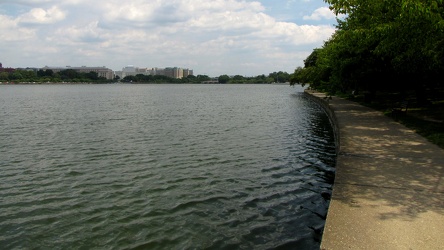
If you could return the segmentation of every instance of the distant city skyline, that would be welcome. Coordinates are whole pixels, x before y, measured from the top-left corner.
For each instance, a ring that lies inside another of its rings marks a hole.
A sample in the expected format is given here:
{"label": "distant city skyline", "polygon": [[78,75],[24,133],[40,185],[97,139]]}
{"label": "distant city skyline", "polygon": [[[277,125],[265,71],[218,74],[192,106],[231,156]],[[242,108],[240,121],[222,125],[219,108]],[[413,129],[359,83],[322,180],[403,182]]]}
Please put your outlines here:
{"label": "distant city skyline", "polygon": [[[223,73],[219,75],[210,75],[203,73],[199,73],[195,74],[194,69],[185,68],[179,67],[167,67],[163,68],[157,67],[141,67],[133,65],[129,65],[125,66],[120,70],[114,70],[107,67],[106,65],[102,66],[89,66],[85,65],[79,66],[73,66],[69,65],[65,66],[50,66],[46,65],[43,67],[36,67],[22,66],[12,69],[37,69],[35,70],[44,69],[42,70],[50,69],[54,70],[55,68],[57,73],[58,71],[66,69],[81,69],[80,73],[81,72],[87,72],[83,69],[94,68],[106,68],[112,71],[114,75],[124,78],[126,76],[134,76],[138,74],[149,75],[163,75],[175,78],[180,78],[185,77],[189,75],[206,75],[213,78],[223,75],[233,76],[241,74],[235,74]],[[266,72],[260,73],[256,75],[241,75],[251,77],[262,75],[267,75],[271,73],[276,72],[282,71],[291,74],[293,73],[293,71],[289,72],[281,70],[277,70],[272,72]],[[182,73],[178,73],[174,74],[169,72],[165,73],[165,69],[177,69],[182,70]],[[2,68],[2,64],[0,61],[0,68]],[[10,66],[6,68],[11,68]],[[155,72],[158,71],[158,73]]]}
{"label": "distant city skyline", "polygon": [[146,75],[162,75],[178,79],[189,76],[190,75],[194,75],[192,69],[176,67],[171,67],[161,68],[155,67],[151,68],[141,67],[137,67],[133,65],[129,65],[125,67],[120,71],[115,71],[115,75],[122,79],[127,76],[135,76],[139,74]]}
{"label": "distant city skyline", "polygon": [[223,74],[252,76],[277,71],[293,72],[296,67],[303,65],[303,61],[315,47],[319,47],[335,32],[336,19],[323,0],[277,0],[273,1],[213,0],[197,0],[193,1],[181,0],[170,1],[164,0],[155,1],[133,0],[124,1],[110,0],[97,0],[93,5],[87,0],[70,0],[64,1],[6,0],[0,2],[0,61],[9,67],[42,67],[46,65],[105,65],[114,71],[119,71],[123,65],[155,65],[161,69],[176,65],[186,68],[192,68],[200,74],[215,76]]}
{"label": "distant city skyline", "polygon": [[128,65],[123,67],[121,71],[115,71],[105,66],[64,66],[54,66],[34,67],[30,67],[4,68],[2,63],[0,61],[0,72],[6,71],[7,72],[12,72],[17,69],[31,70],[35,71],[44,70],[42,71],[50,70],[55,73],[58,73],[64,70],[70,69],[80,73],[84,73],[95,72],[98,76],[111,80],[117,76],[122,79],[127,76],[135,76],[139,74],[146,75],[162,75],[167,76],[173,78],[180,79],[186,77],[190,75],[194,75],[193,69],[175,67],[157,68],[159,67],[150,68],[136,67],[133,65]]}

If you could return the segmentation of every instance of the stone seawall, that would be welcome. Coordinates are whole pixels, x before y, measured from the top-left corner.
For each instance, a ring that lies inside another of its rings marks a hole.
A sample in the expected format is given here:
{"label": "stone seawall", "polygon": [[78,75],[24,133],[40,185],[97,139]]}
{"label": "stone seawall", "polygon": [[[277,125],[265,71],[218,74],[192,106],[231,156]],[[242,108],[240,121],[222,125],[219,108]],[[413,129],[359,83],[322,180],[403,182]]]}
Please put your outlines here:
{"label": "stone seawall", "polygon": [[309,90],[305,90],[305,95],[310,99],[320,105],[324,110],[329,118],[331,124],[333,129],[335,140],[336,150],[336,154],[338,154],[340,150],[340,138],[338,121],[335,113],[334,108],[329,105],[329,100],[327,97],[315,96],[315,92]]}

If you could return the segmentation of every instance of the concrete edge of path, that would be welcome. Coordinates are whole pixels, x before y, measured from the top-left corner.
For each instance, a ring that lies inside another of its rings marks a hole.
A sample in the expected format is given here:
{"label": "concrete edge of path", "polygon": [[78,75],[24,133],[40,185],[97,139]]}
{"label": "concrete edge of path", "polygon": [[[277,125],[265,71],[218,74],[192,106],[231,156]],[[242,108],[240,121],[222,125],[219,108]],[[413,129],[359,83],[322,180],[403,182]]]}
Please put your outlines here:
{"label": "concrete edge of path", "polygon": [[335,133],[337,150],[336,176],[320,249],[444,249],[444,150],[431,143],[411,130],[374,110],[338,97],[328,97],[323,93],[307,90],[306,95],[324,107],[330,119]]}

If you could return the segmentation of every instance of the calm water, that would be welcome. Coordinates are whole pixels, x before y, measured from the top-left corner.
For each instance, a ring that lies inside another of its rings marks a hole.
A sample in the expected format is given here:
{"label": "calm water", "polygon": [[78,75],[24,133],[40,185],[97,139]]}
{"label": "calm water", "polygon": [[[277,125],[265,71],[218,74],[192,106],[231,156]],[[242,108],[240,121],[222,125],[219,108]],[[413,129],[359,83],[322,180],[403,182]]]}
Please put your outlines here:
{"label": "calm water", "polygon": [[249,249],[318,249],[328,203],[321,194],[330,193],[335,159],[333,134],[328,119],[320,107],[306,99],[298,88],[272,85],[95,85],[7,86],[0,86],[0,249]]}

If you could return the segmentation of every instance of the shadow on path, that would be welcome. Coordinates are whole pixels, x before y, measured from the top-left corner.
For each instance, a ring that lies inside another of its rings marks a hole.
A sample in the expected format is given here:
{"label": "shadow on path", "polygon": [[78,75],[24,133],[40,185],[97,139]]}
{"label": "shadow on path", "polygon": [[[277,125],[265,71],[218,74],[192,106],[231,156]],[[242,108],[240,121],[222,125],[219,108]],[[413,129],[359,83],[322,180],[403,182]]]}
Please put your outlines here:
{"label": "shadow on path", "polygon": [[309,93],[335,114],[335,122],[339,131],[340,141],[333,192],[323,237],[321,249],[440,249],[444,244],[444,235],[441,228],[444,223],[444,150],[431,143],[411,130],[376,111],[353,102],[334,97],[327,102],[320,93]]}

